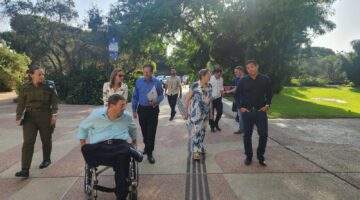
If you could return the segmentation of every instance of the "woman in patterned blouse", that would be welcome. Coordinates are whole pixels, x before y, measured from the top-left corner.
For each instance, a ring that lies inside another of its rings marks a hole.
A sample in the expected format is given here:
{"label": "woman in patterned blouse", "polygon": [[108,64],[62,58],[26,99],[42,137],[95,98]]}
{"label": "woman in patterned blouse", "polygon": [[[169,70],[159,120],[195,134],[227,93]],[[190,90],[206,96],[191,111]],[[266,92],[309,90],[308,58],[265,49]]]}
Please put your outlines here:
{"label": "woman in patterned blouse", "polygon": [[103,88],[103,101],[105,106],[107,106],[107,100],[110,96],[114,94],[118,94],[122,96],[127,100],[128,96],[128,87],[124,82],[124,73],[122,69],[114,69],[111,74],[109,82],[104,83]]}
{"label": "woman in patterned blouse", "polygon": [[204,142],[205,134],[209,118],[212,119],[213,117],[211,112],[212,92],[212,88],[209,82],[211,75],[208,69],[203,69],[199,71],[199,78],[200,80],[194,83],[190,86],[190,90],[187,96],[185,101],[186,107],[188,111],[188,115],[187,126],[192,135],[192,144],[193,160],[200,160],[201,154],[205,154],[205,146]]}

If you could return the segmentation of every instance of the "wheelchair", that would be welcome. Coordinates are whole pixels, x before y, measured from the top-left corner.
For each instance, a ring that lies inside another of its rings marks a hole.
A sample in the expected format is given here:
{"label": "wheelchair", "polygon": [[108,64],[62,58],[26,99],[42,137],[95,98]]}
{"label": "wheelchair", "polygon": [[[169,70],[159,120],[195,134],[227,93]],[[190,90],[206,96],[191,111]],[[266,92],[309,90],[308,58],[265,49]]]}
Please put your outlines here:
{"label": "wheelchair", "polygon": [[[102,173],[112,167],[106,166],[100,170],[98,170],[98,167],[89,167],[86,163],[85,167],[84,186],[84,191],[88,200],[97,199],[97,191],[107,192],[110,193],[115,192],[115,188],[109,188],[99,185],[98,176]],[[139,172],[138,163],[134,158],[130,157],[129,173],[129,177],[127,179],[129,186],[129,191],[127,199],[130,200],[137,200],[138,198],[138,192],[137,190],[139,178]]]}

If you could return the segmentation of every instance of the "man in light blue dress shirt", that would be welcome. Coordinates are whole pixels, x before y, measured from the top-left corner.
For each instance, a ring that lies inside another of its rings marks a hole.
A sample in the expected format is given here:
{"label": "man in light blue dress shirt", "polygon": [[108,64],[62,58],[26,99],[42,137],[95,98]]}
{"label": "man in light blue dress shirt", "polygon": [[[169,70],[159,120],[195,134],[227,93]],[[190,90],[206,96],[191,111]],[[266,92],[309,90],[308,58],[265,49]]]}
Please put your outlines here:
{"label": "man in light blue dress shirt", "polygon": [[126,180],[128,176],[129,169],[130,157],[134,157],[138,161],[142,161],[142,154],[134,149],[127,141],[131,139],[133,145],[136,145],[136,138],[137,130],[136,125],[133,120],[131,114],[125,111],[127,104],[125,98],[118,94],[114,94],[108,98],[108,107],[104,107],[94,110],[86,119],[81,122],[77,136],[80,141],[82,153],[87,164],[91,167],[96,167],[100,165],[112,166],[115,172],[116,193],[117,199],[122,200],[126,199],[128,192],[128,184]]}
{"label": "man in light blue dress shirt", "polygon": [[[80,143],[83,144],[87,141],[85,140],[88,139],[89,143],[92,144],[112,139],[119,139],[127,141],[127,140],[132,139],[133,144],[136,144],[137,133],[137,129],[136,125],[133,120],[131,115],[126,111],[123,110],[121,114],[115,118],[110,119],[108,111],[112,109],[105,107],[101,107],[103,108],[96,109],[84,120],[83,120],[79,126],[79,130],[77,136],[78,139],[80,139]],[[124,99],[124,108],[118,108],[121,109],[126,109],[126,103]]]}
{"label": "man in light blue dress shirt", "polygon": [[159,109],[159,105],[164,98],[162,84],[160,81],[153,77],[153,72],[154,66],[148,64],[143,67],[143,77],[139,78],[136,82],[132,99],[132,103],[133,117],[135,118],[139,117],[139,122],[141,129],[145,146],[143,153],[147,155],[148,161],[152,164],[156,163],[153,154],[155,141],[155,137],[158,123],[158,116],[160,111]]}

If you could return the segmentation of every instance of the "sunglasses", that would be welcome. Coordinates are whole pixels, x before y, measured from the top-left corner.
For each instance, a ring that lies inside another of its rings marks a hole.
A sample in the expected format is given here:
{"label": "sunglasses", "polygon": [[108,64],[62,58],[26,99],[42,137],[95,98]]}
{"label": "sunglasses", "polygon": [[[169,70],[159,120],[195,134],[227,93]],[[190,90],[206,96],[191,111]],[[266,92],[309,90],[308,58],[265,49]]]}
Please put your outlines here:
{"label": "sunglasses", "polygon": [[120,77],[120,78],[125,76],[123,74],[119,74],[118,77]]}

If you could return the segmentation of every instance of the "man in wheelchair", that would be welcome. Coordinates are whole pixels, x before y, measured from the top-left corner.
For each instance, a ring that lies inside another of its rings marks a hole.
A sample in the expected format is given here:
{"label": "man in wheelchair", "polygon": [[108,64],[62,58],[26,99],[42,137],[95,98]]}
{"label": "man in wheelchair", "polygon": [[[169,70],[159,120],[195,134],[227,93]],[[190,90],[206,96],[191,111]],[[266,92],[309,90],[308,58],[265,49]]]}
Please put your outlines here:
{"label": "man in wheelchair", "polygon": [[[97,167],[100,165],[111,166],[115,172],[115,193],[118,200],[125,200],[128,194],[128,188],[129,184],[127,180],[129,172],[130,157],[141,163],[143,157],[141,152],[139,152],[133,147],[136,147],[136,141],[137,129],[131,115],[126,111],[125,111],[127,103],[123,96],[115,94],[108,98],[108,107],[96,109],[85,119],[80,123],[77,137],[80,141],[82,153],[87,164],[91,168]],[[127,142],[131,137],[132,144]]]}

